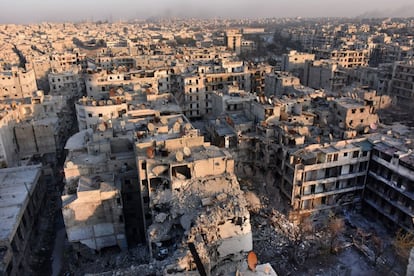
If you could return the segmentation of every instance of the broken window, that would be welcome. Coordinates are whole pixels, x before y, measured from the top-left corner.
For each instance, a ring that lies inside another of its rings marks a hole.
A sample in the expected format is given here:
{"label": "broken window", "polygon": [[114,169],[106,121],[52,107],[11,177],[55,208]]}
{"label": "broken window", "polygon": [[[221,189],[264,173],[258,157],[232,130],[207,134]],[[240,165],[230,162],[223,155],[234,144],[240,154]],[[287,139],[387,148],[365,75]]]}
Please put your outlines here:
{"label": "broken window", "polygon": [[190,168],[186,165],[182,165],[184,166],[178,166],[172,167],[172,175],[177,178],[182,179],[191,179],[191,173]]}
{"label": "broken window", "polygon": [[170,184],[169,180],[165,178],[158,177],[150,180],[151,191],[155,191],[159,189],[165,190],[166,189],[170,189]]}
{"label": "broken window", "polygon": [[332,162],[332,155],[327,155],[327,162]]}

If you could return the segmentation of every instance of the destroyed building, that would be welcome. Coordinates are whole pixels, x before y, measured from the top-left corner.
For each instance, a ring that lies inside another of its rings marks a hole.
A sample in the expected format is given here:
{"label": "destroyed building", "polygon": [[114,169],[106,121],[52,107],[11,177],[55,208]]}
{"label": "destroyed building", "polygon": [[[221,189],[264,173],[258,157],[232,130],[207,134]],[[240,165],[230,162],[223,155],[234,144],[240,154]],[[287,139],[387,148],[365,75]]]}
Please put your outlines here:
{"label": "destroyed building", "polygon": [[277,175],[281,177],[279,186],[282,192],[289,200],[292,206],[292,220],[295,215],[300,215],[323,209],[360,203],[365,182],[365,177],[367,173],[371,146],[364,138],[360,140],[347,140],[329,144],[325,146],[317,145],[312,145],[296,151],[292,152],[281,150],[276,154],[276,163],[281,164],[281,167],[276,166]]}
{"label": "destroyed building", "polygon": [[0,100],[17,99],[21,99],[31,97],[33,92],[37,91],[37,86],[34,71],[30,69],[26,70],[16,67],[12,67],[12,69],[8,71],[4,71],[0,72],[1,81],[0,82]]}
{"label": "destroyed building", "polygon": [[411,60],[403,62],[396,62],[394,65],[391,83],[390,84],[389,92],[390,96],[395,98],[398,104],[402,106],[411,108],[413,103],[414,87],[413,83],[414,69],[414,60]]}
{"label": "destroyed building", "polygon": [[65,180],[65,192],[62,197],[64,220],[69,241],[83,243],[93,249],[99,249],[110,246],[118,246],[122,249],[127,248],[127,239],[124,224],[128,222],[124,214],[123,206],[124,202],[123,186],[132,181],[136,178],[134,153],[132,146],[132,132],[125,129],[125,125],[121,126],[119,121],[114,121],[110,127],[103,122],[95,125],[93,129],[82,130],[70,138],[65,147],[68,152],[64,166]]}
{"label": "destroyed building", "polygon": [[[210,270],[226,258],[241,259],[244,255],[239,252],[248,252],[252,247],[252,236],[246,203],[234,173],[234,161],[229,153],[209,144],[189,122],[183,115],[156,116],[150,117],[139,117],[127,119],[121,127],[122,118],[114,119],[111,126],[100,122],[95,129],[84,130],[69,139],[66,147],[69,151],[65,166],[66,188],[67,194],[62,197],[64,218],[69,241],[82,243],[91,248],[99,250],[104,247],[116,245],[122,248],[135,243],[147,242],[152,256],[158,259],[163,259],[173,255],[180,259],[179,263],[171,262],[170,271],[189,271],[195,268],[194,261],[186,243],[194,243],[206,268]],[[120,145],[135,138],[135,152]]]}
{"label": "destroyed building", "polygon": [[366,186],[364,193],[364,209],[369,213],[383,221],[389,228],[394,230],[403,229],[408,232],[414,233],[414,224],[413,222],[414,214],[413,210],[414,206],[414,154],[408,137],[403,139],[392,137],[388,135],[377,135],[369,139],[373,146],[371,153],[372,157],[370,161],[369,170],[367,175]]}
{"label": "destroyed building", "polygon": [[87,177],[83,176],[79,177],[76,193],[67,195],[62,197],[63,214],[68,240],[71,242],[79,242],[86,245],[91,249],[99,250],[105,247],[117,246],[122,249],[126,249],[127,245],[121,198],[121,180],[110,173],[102,173],[94,176],[91,175]]}
{"label": "destroyed building", "polygon": [[143,216],[148,235],[147,239],[152,255],[159,258],[168,256],[176,247],[180,248],[177,252],[181,257],[181,262],[173,269],[179,271],[187,271],[195,268],[187,246],[188,241],[194,243],[202,259],[204,266],[210,269],[226,258],[232,255],[236,258],[240,257],[239,252],[246,252],[251,250],[252,244],[249,216],[238,182],[234,175],[234,161],[230,154],[223,150],[204,142],[204,137],[199,134],[184,117],[171,116],[161,117],[159,122],[148,122],[148,131],[137,133],[136,151],[137,155],[137,164]]}

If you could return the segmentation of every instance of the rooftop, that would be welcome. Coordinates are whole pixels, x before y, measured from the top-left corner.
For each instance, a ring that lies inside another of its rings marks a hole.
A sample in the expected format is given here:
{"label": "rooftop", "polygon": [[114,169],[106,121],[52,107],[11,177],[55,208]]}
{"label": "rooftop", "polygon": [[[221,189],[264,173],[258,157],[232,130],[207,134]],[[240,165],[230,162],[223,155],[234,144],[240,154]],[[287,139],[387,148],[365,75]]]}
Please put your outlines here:
{"label": "rooftop", "polygon": [[0,231],[0,241],[2,242],[7,240],[10,242],[16,231],[29,200],[30,194],[32,194],[36,186],[38,178],[39,178],[41,169],[39,165],[32,165],[23,167],[9,168],[0,170],[0,218],[1,222]]}

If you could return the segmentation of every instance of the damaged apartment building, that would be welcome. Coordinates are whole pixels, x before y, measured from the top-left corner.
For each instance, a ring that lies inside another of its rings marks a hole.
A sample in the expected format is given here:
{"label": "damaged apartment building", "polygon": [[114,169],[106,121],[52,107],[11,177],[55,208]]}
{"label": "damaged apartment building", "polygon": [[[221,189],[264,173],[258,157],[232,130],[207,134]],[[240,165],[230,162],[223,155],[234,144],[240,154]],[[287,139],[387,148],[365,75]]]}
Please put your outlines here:
{"label": "damaged apartment building", "polygon": [[[82,243],[97,250],[110,246],[118,246],[122,248],[139,243],[148,242],[153,258],[164,258],[177,253],[186,264],[184,270],[191,270],[196,267],[185,243],[190,242],[196,245],[206,267],[210,269],[229,255],[250,251],[252,244],[249,216],[243,196],[234,173],[234,161],[230,154],[204,141],[204,139],[183,115],[162,115],[151,107],[158,108],[156,102],[162,102],[161,107],[168,108],[168,103],[174,103],[160,93],[158,101],[155,96],[146,94],[138,97],[117,90],[111,93],[110,99],[97,101],[91,98],[80,99],[76,109],[80,121],[85,120],[81,131],[70,138],[66,146],[68,153],[64,168],[66,183],[63,199],[63,214],[69,241]],[[138,102],[144,95],[152,105],[144,106],[144,100],[136,106],[132,100],[126,104],[125,99],[130,97]],[[218,249],[219,257],[210,245]],[[218,231],[222,234],[210,236]],[[122,117],[117,113],[124,110]],[[218,215],[209,217],[210,212]],[[206,216],[211,220],[207,225]],[[185,204],[192,202],[191,208]]]}
{"label": "damaged apartment building", "polygon": [[177,265],[172,264],[168,269],[175,272],[187,271],[195,269],[194,260],[188,248],[188,243],[194,244],[205,268],[209,271],[225,259],[231,257],[238,259],[242,257],[240,253],[252,250],[252,237],[249,214],[246,208],[246,203],[234,173],[234,161],[230,154],[226,151],[206,143],[198,130],[193,128],[184,116],[173,116],[147,123],[148,130],[137,132],[137,140],[135,144],[143,216],[146,228],[147,239],[152,255],[157,258],[164,258],[172,255],[180,260]]}
{"label": "damaged apartment building", "polygon": [[378,123],[378,117],[375,113],[372,105],[367,101],[345,97],[330,99],[326,101],[318,97],[306,102],[298,102],[293,105],[285,105],[279,122],[275,121],[266,126],[275,129],[274,138],[276,142],[265,148],[270,149],[269,164],[276,172],[275,177],[279,180],[277,185],[289,201],[292,208],[291,216],[293,220],[317,210],[332,208],[361,202],[370,153],[370,145],[363,136],[369,134],[370,128]]}
{"label": "damaged apartment building", "polygon": [[[247,95],[241,96],[240,92],[221,96],[222,104],[215,93],[216,107],[225,106],[219,110],[226,120],[212,120],[208,128],[212,142],[220,146],[229,147],[236,156],[238,172],[245,173],[272,171],[277,186],[291,205],[290,218],[297,222],[303,217],[320,210],[349,205],[357,206],[361,205],[372,145],[366,138],[377,128],[378,122],[377,110],[390,104],[389,97],[377,96],[375,92],[362,89],[355,89],[349,92],[349,97],[336,97],[328,96],[322,91],[307,89],[293,86],[288,94],[279,98]],[[259,123],[242,130],[241,116]]]}
{"label": "damaged apartment building", "polygon": [[125,249],[127,245],[127,239],[125,235],[125,223],[122,206],[122,185],[135,177],[136,173],[133,169],[135,165],[132,136],[131,130],[127,130],[123,120],[115,120],[110,124],[103,122],[95,124],[93,128],[84,129],[69,138],[64,149],[68,151],[64,167],[65,179],[65,191],[62,197],[63,215],[69,242],[79,242],[99,251],[102,247],[115,246]]}
{"label": "damaged apartment building", "polygon": [[37,91],[28,98],[2,103],[4,109],[0,120],[1,130],[0,145],[1,151],[1,160],[4,166],[14,166],[22,163],[24,159],[30,159],[33,155],[44,156],[49,162],[54,162],[59,158],[66,139],[68,136],[73,126],[72,117],[64,96],[56,96],[44,95],[43,91]]}
{"label": "damaged apartment building", "polygon": [[373,148],[371,152],[371,158],[366,181],[366,187],[364,193],[364,210],[380,219],[390,228],[394,230],[403,229],[408,232],[414,233],[414,155],[412,143],[412,130],[404,131],[398,131],[392,129],[387,131],[387,134],[379,134],[369,138]]}

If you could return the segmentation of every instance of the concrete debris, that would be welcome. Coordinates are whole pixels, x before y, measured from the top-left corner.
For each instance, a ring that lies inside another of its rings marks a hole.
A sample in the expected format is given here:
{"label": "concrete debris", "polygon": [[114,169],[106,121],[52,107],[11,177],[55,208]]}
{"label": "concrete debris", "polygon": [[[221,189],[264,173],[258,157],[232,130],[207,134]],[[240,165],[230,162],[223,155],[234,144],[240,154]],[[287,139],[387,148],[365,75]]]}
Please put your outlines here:
{"label": "concrete debris", "polygon": [[223,193],[219,194],[216,196],[216,198],[219,202],[220,201],[224,201],[227,197],[227,195]]}
{"label": "concrete debris", "polygon": [[[155,249],[152,254],[156,257],[162,257],[161,250],[178,247],[170,258],[175,258],[165,275],[171,275],[179,271],[192,271],[195,267],[193,258],[188,249],[187,242],[193,242],[204,265],[208,271],[226,259],[240,260],[245,257],[246,252],[252,250],[252,236],[250,222],[250,215],[247,208],[247,203],[234,175],[225,175],[223,176],[214,176],[187,180],[180,190],[172,190],[170,195],[167,190],[158,192],[151,202],[152,206],[168,203],[169,208],[164,208],[161,212],[154,208],[156,222],[151,225],[148,230],[150,241]],[[165,219],[162,223],[160,218]]]}
{"label": "concrete debris", "polygon": [[192,216],[188,214],[184,214],[184,215],[180,217],[180,223],[184,230],[188,231],[190,229],[193,217]]}
{"label": "concrete debris", "polygon": [[158,165],[160,166],[157,166],[152,169],[152,173],[157,176],[158,176],[165,172],[168,168],[168,166]]}
{"label": "concrete debris", "polygon": [[202,201],[202,205],[203,207],[212,205],[213,203],[212,199],[210,198],[203,198]]}
{"label": "concrete debris", "polygon": [[162,223],[167,219],[168,215],[169,214],[164,213],[160,213],[155,216],[155,221],[161,223]]}

